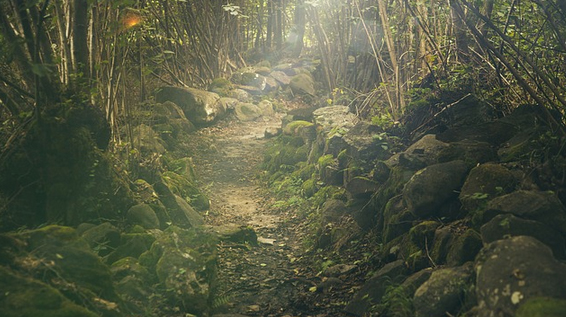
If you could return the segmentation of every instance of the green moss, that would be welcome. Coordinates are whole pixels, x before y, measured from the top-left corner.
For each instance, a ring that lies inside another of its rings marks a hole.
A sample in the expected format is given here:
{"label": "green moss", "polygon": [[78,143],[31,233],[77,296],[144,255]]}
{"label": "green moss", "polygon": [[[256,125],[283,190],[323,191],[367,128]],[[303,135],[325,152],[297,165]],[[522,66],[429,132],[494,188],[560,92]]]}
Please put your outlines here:
{"label": "green moss", "polygon": [[146,229],[139,225],[134,225],[129,231],[129,233],[134,234],[141,234],[146,233]]}
{"label": "green moss", "polygon": [[223,78],[216,78],[210,83],[209,88],[210,92],[211,91],[218,88],[223,89],[229,89],[232,87],[232,83],[227,79]]}
{"label": "green moss", "polygon": [[346,192],[343,188],[335,186],[326,186],[321,188],[310,198],[310,202],[311,202],[313,207],[316,208],[320,207],[329,199],[334,199],[345,200]]}
{"label": "green moss", "polygon": [[59,291],[45,284],[35,280],[18,276],[4,268],[0,266],[0,289],[2,289],[2,294],[0,294],[0,310],[3,317],[33,317],[37,316],[48,317],[73,317],[77,316],[94,317],[99,316],[88,310],[73,303],[62,295]]}
{"label": "green moss", "polygon": [[335,164],[335,160],[333,155],[332,154],[328,154],[323,156],[322,156],[318,159],[317,164],[319,168],[319,169],[323,169],[327,167],[328,166]]}
{"label": "green moss", "polygon": [[424,249],[425,245],[425,241],[430,248],[434,238],[435,230],[442,224],[436,221],[424,221],[414,226],[410,229],[409,234],[411,241],[416,245]]}
{"label": "green moss", "polygon": [[313,175],[315,172],[315,166],[311,164],[307,164],[306,162],[301,162],[297,163],[298,170],[294,171],[291,176],[297,177],[303,180],[307,180],[313,177]]}
{"label": "green moss", "polygon": [[447,264],[451,266],[457,266],[462,264],[468,261],[473,261],[478,253],[481,249],[483,245],[481,237],[479,233],[472,229],[468,229],[460,236],[455,240],[450,248],[447,257]]}
{"label": "green moss", "polygon": [[535,297],[528,300],[520,306],[516,312],[516,317],[559,317],[566,316],[566,300],[562,299],[551,298],[543,297]]}
{"label": "green moss", "polygon": [[349,157],[347,153],[347,149],[343,149],[345,150],[340,151],[338,155],[337,154],[337,158],[340,163],[341,164],[345,165],[345,164],[349,159]]}
{"label": "green moss", "polygon": [[283,132],[288,135],[299,135],[302,129],[307,128],[314,126],[315,125],[311,122],[300,120],[296,120],[298,121],[293,121],[288,124],[283,128]]}
{"label": "green moss", "polygon": [[294,158],[295,164],[300,162],[304,162],[307,160],[308,156],[309,148],[307,145],[303,145],[296,150]]}
{"label": "green moss", "polygon": [[194,183],[197,179],[195,170],[195,166],[193,161],[191,157],[185,157],[180,159],[172,161],[169,165],[169,169],[174,172],[185,177],[189,182]]}
{"label": "green moss", "polygon": [[316,193],[317,189],[317,185],[315,180],[313,179],[309,179],[303,183],[301,187],[302,189],[303,195],[308,198],[313,196]]}
{"label": "green moss", "polygon": [[43,245],[48,241],[58,241],[64,243],[78,243],[79,245],[83,245],[82,241],[77,234],[75,229],[71,227],[55,225],[50,225],[39,229],[26,231],[14,235],[29,241],[28,242],[30,250],[32,250]]}
{"label": "green moss", "polygon": [[414,309],[412,299],[412,295],[411,291],[414,292],[414,290],[409,290],[404,287],[400,285],[392,285],[386,288],[385,293],[381,299],[380,304],[373,306],[370,311],[379,313],[378,315],[402,317],[409,317],[414,316]]}
{"label": "green moss", "polygon": [[189,180],[186,176],[182,175],[169,171],[164,172],[162,177],[165,183],[171,190],[175,194],[183,198],[197,210],[206,210],[210,207],[209,198],[205,194],[200,191],[196,185]]}
{"label": "green moss", "polygon": [[295,166],[297,163],[306,161],[307,159],[309,148],[306,146],[301,138],[285,136],[278,138],[276,142],[269,147],[264,156],[263,168],[273,173],[277,171],[291,172],[295,170]]}

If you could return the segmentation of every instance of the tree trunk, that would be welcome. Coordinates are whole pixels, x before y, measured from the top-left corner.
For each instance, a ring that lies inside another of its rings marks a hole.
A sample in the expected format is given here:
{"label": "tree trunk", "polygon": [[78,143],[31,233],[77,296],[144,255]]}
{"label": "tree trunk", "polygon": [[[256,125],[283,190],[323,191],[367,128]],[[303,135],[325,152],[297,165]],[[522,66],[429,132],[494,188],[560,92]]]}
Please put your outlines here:
{"label": "tree trunk", "polygon": [[295,41],[292,44],[292,52],[291,50],[292,57],[299,57],[302,51],[304,44],[304,38],[306,23],[306,16],[305,5],[304,0],[298,0],[295,8],[294,25],[294,29],[296,37]]}
{"label": "tree trunk", "polygon": [[74,70],[78,80],[85,84],[88,84],[89,76],[89,62],[88,39],[88,0],[74,0],[74,13],[73,36],[72,38],[73,46]]}

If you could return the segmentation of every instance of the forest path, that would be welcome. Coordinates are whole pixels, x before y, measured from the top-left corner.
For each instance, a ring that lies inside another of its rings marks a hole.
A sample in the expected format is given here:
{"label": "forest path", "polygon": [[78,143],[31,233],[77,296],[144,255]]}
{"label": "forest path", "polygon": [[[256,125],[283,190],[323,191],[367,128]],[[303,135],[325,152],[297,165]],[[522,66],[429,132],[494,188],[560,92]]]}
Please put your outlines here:
{"label": "forest path", "polygon": [[223,317],[236,316],[332,316],[320,312],[320,308],[307,302],[315,282],[300,276],[309,269],[298,265],[302,253],[301,238],[305,231],[297,222],[291,211],[284,213],[270,209],[274,201],[258,176],[267,141],[264,137],[264,133],[267,128],[280,128],[282,114],[278,114],[273,117],[260,119],[254,122],[222,121],[217,125],[198,131],[194,159],[200,183],[211,199],[211,208],[205,219],[208,225],[225,226],[235,225],[252,227],[256,233],[260,243],[256,246],[238,243],[224,242],[219,245],[218,280],[216,299],[212,304],[213,312]]}

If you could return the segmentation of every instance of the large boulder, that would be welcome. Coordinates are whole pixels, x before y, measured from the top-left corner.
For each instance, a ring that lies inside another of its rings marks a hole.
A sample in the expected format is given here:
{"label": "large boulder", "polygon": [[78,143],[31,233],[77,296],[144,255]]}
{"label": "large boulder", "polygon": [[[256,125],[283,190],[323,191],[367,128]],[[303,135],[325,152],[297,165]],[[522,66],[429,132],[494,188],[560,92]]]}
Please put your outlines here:
{"label": "large boulder", "polygon": [[347,152],[353,159],[361,161],[372,161],[377,159],[383,160],[389,157],[389,148],[390,146],[385,134],[381,133],[379,127],[371,125],[366,122],[361,121],[357,123],[342,136],[347,146]]}
{"label": "large boulder", "polygon": [[263,100],[257,104],[257,107],[260,109],[262,116],[271,116],[275,114],[275,110],[272,102],[268,100]]}
{"label": "large boulder", "polygon": [[156,229],[160,228],[159,220],[155,212],[150,205],[143,203],[131,207],[127,212],[127,218],[129,223],[133,225],[139,225],[147,229]]}
{"label": "large boulder", "polygon": [[467,165],[462,161],[451,162],[432,165],[417,172],[405,186],[403,192],[403,196],[407,206],[411,212],[420,217],[425,217],[433,215],[447,201],[452,198],[456,197],[455,192],[461,188],[468,170]]}
{"label": "large boulder", "polygon": [[91,228],[87,230],[81,234],[82,238],[88,242],[90,247],[98,253],[98,255],[102,256],[106,255],[120,245],[121,241],[121,233],[116,227],[109,223],[106,222]]}
{"label": "large boulder", "polygon": [[485,214],[487,219],[498,214],[509,213],[521,218],[533,220],[540,222],[560,232],[561,234],[566,235],[566,209],[559,199],[551,192],[530,191],[520,190],[494,199],[489,202]]}
{"label": "large boulder", "polygon": [[441,133],[437,134],[437,139],[447,143],[466,140],[480,142],[486,142],[494,146],[499,146],[514,136],[516,132],[516,128],[512,125],[501,121],[495,121],[491,122],[488,122],[477,125],[467,126],[459,126],[451,128]]}
{"label": "large boulder", "polygon": [[142,124],[134,128],[133,132],[134,140],[134,144],[138,146],[142,154],[150,156],[153,152],[154,153],[162,154],[166,152],[166,144],[154,130],[150,127],[144,124]]}
{"label": "large boulder", "polygon": [[482,317],[509,316],[514,316],[519,306],[533,298],[542,296],[559,299],[566,299],[566,265],[556,260],[547,246],[534,238],[526,236],[518,236],[507,239],[495,241],[484,248],[477,257],[475,265],[476,275],[476,292],[478,304],[478,316]]}
{"label": "large boulder", "polygon": [[253,121],[262,116],[262,110],[256,105],[257,104],[240,102],[236,105],[235,110],[235,114],[237,119],[241,121]]}
{"label": "large boulder", "polygon": [[315,95],[314,80],[310,74],[306,73],[301,73],[292,77],[290,85],[292,92],[296,95],[304,95],[313,96]]}
{"label": "large boulder", "polygon": [[191,206],[200,211],[207,210],[210,206],[210,201],[207,195],[205,194],[195,185],[194,180],[190,180],[190,174],[182,173],[182,170],[180,170],[176,173],[171,171],[164,172],[162,175],[162,179],[163,181],[173,193],[183,198],[192,205]]}
{"label": "large boulder", "polygon": [[511,214],[499,214],[481,227],[481,236],[484,243],[486,244],[509,237],[516,236],[528,236],[533,237],[545,244],[551,248],[555,257],[562,259],[566,259],[566,243],[564,238],[559,232],[545,224],[536,221],[519,218]]}
{"label": "large boulder", "polygon": [[398,260],[387,264],[376,273],[373,277],[366,281],[360,290],[355,294],[353,298],[344,310],[349,314],[356,316],[364,316],[372,306],[380,303],[388,288],[391,284],[400,283],[405,279],[408,273],[408,270],[403,260]]}
{"label": "large boulder", "polygon": [[282,71],[278,71],[276,70],[272,72],[269,75],[282,85],[285,86],[289,85],[291,81],[291,77],[290,77]]}
{"label": "large boulder", "polygon": [[471,170],[464,184],[460,193],[459,198],[464,208],[470,211],[472,211],[494,198],[512,192],[519,183],[513,174],[509,170],[503,166],[498,164],[488,164],[490,163],[477,166]]}
{"label": "large boulder", "polygon": [[185,312],[197,315],[203,315],[207,308],[212,295],[212,285],[214,281],[216,269],[216,250],[217,240],[215,236],[205,231],[196,228],[184,229],[175,226],[171,226],[155,241],[149,250],[140,256],[139,263],[147,269],[149,273],[156,277],[160,288],[167,289],[166,298],[173,304],[184,308]]}
{"label": "large boulder", "polygon": [[482,163],[497,161],[498,159],[497,153],[494,146],[486,142],[465,140],[451,143],[438,153],[438,162],[441,163],[456,160],[462,160],[466,162],[470,168]]}
{"label": "large boulder", "polygon": [[171,220],[171,223],[181,227],[188,228],[200,225],[204,223],[204,221],[200,215],[182,198],[172,192],[167,185],[160,183],[156,183],[154,187],[161,201],[166,208]]}
{"label": "large boulder", "polygon": [[313,112],[313,117],[314,123],[320,126],[321,130],[324,135],[328,135],[332,131],[338,131],[343,130],[343,134],[352,128],[359,120],[354,114],[350,112],[348,107],[344,106],[330,106],[317,109]]}
{"label": "large boulder", "polygon": [[420,169],[430,165],[438,163],[439,152],[448,147],[447,143],[437,140],[435,134],[427,134],[407,148],[401,155],[399,159],[401,163],[410,168]]}
{"label": "large boulder", "polygon": [[210,124],[225,114],[226,110],[223,104],[219,102],[220,96],[217,94],[212,92],[191,88],[166,86],[159,89],[156,94],[156,101],[162,103],[167,101],[171,101],[180,107],[183,111],[188,119],[195,124],[200,125]]}
{"label": "large boulder", "polygon": [[413,302],[415,310],[415,317],[421,317],[445,316],[448,314],[454,314],[458,312],[465,301],[465,294],[469,291],[471,284],[473,271],[471,263],[459,267],[443,268],[434,271],[428,280],[417,289],[414,295]]}

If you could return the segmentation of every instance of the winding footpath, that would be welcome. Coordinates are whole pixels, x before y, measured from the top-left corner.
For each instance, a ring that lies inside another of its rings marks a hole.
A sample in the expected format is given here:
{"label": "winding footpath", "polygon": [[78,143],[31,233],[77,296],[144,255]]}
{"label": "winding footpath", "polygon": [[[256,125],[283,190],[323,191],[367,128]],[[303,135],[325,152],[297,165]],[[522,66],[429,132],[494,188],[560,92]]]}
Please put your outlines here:
{"label": "winding footpath", "polygon": [[272,212],[269,207],[272,203],[258,177],[265,147],[268,141],[264,138],[264,133],[267,128],[279,128],[281,123],[281,115],[250,122],[226,121],[200,131],[194,159],[200,181],[211,200],[211,207],[205,221],[210,225],[219,226],[244,226],[253,228],[258,237],[259,244],[255,246],[242,243],[223,242],[219,248],[218,280],[216,301],[211,304],[216,315],[223,316],[285,316],[309,315],[300,312],[309,310],[309,305],[300,305],[301,294],[312,285],[296,277],[300,270],[293,265],[300,252],[300,243],[297,239],[297,228],[287,222],[293,215]]}

